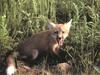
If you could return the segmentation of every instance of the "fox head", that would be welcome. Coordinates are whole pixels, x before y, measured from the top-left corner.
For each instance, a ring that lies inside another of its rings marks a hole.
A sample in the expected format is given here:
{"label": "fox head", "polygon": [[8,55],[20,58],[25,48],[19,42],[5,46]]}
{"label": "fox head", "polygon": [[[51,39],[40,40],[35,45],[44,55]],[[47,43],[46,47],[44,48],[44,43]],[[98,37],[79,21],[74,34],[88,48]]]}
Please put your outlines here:
{"label": "fox head", "polygon": [[48,29],[54,29],[53,34],[51,36],[55,39],[56,39],[59,45],[63,45],[64,40],[65,40],[69,33],[71,25],[72,19],[68,22],[63,24],[56,24],[52,22],[49,22],[48,27]]}

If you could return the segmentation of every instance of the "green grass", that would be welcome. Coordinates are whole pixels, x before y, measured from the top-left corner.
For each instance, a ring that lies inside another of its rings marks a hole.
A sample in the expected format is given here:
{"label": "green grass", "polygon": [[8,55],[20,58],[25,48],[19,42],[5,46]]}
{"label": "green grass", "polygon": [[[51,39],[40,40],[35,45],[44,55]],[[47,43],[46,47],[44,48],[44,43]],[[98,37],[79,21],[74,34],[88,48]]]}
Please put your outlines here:
{"label": "green grass", "polygon": [[[100,4],[100,0],[0,0],[0,54],[4,53],[8,50],[13,50],[16,46],[17,48],[18,43],[31,34],[32,34],[45,30],[48,22],[48,20],[50,20],[56,23],[63,23],[67,22],[69,17],[71,17],[73,20],[71,29],[69,37],[65,40],[65,43],[63,49],[67,52],[67,56],[68,54],[73,62],[74,61],[75,68],[78,72],[80,70],[81,66],[81,65],[86,68],[85,69],[84,72],[87,73],[89,68],[89,65],[95,66],[95,65],[98,61],[98,59],[100,63],[100,50],[99,52],[100,46],[99,48],[100,42]],[[95,68],[94,71],[96,72]],[[96,74],[98,75],[98,73]]]}

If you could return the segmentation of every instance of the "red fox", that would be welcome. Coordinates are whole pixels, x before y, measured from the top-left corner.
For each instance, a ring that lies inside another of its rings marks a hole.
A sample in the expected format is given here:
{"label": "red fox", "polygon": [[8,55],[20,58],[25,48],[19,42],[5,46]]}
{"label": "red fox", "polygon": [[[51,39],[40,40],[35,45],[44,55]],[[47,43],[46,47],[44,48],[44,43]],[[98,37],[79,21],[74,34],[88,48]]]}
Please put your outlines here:
{"label": "red fox", "polygon": [[35,60],[39,55],[44,54],[51,53],[52,55],[52,53],[57,55],[59,54],[60,46],[62,46],[64,41],[68,35],[70,30],[72,19],[67,23],[63,24],[54,24],[53,22],[49,22],[48,26],[48,30],[42,31],[33,35],[25,40],[25,41],[22,42],[18,48],[18,51],[20,55],[20,56],[24,57],[22,56],[27,57],[32,57],[33,60]]}
{"label": "red fox", "polygon": [[65,39],[68,35],[70,30],[72,20],[71,19],[68,23],[62,24],[55,24],[51,22],[48,24],[48,27],[49,29],[45,31],[43,31],[33,35],[34,36],[30,37],[23,42],[18,49],[18,50],[20,54],[20,55],[30,57],[32,57],[33,60],[37,58],[38,56],[39,55],[45,53],[50,53],[59,54],[59,50],[60,46],[62,46]]}

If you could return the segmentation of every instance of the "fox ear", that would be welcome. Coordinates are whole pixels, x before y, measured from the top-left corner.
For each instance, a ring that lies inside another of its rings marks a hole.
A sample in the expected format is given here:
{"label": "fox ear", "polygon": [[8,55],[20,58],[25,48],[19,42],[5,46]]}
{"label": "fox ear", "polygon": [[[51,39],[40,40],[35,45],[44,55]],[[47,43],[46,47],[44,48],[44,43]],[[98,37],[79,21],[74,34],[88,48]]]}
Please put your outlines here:
{"label": "fox ear", "polygon": [[48,29],[52,29],[56,27],[56,23],[55,25],[54,23],[49,21],[48,25]]}
{"label": "fox ear", "polygon": [[72,24],[71,25],[72,21],[72,18],[70,21],[64,24],[67,28],[69,31],[70,29],[70,28]]}

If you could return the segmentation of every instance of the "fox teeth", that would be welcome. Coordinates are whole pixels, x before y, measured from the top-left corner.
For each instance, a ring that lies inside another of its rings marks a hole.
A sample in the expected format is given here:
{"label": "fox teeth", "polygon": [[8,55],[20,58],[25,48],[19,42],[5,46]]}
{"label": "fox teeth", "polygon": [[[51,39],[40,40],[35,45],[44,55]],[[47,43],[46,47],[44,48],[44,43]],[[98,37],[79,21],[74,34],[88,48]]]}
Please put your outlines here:
{"label": "fox teeth", "polygon": [[62,47],[64,40],[59,40],[59,45],[61,45]]}

